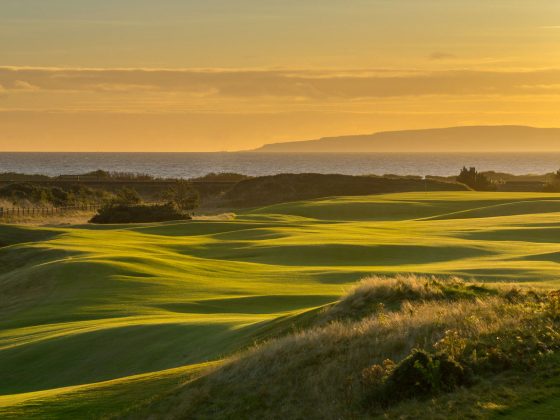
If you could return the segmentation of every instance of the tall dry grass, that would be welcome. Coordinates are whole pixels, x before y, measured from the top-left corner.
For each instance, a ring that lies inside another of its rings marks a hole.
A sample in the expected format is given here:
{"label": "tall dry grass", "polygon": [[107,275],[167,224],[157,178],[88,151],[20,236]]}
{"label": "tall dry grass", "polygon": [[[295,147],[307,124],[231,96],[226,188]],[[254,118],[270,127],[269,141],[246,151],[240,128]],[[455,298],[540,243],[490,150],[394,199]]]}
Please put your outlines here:
{"label": "tall dry grass", "polygon": [[455,289],[471,290],[469,285],[454,279],[449,281],[413,276],[401,276],[395,279],[371,278],[360,283],[338,304],[347,312],[353,305],[378,299],[393,300],[400,299],[399,309],[377,311],[359,320],[338,320],[259,345],[229,360],[226,364],[176,395],[169,416],[175,418],[286,418],[294,419],[313,418],[329,419],[354,418],[363,412],[361,380],[361,372],[373,364],[380,364],[386,359],[401,360],[415,348],[431,349],[451,330],[470,340],[516,328],[528,314],[523,307],[511,301],[506,289],[493,294],[483,293],[478,298],[474,294],[448,293]]}
{"label": "tall dry grass", "polygon": [[42,215],[38,214],[34,215],[12,215],[0,217],[0,224],[14,224],[38,226],[56,226],[67,225],[86,224],[96,212],[94,211],[69,210],[64,212],[51,215]]}
{"label": "tall dry grass", "polygon": [[13,206],[15,205],[11,202],[7,200],[3,199],[0,198],[0,207],[9,208],[15,207]]}
{"label": "tall dry grass", "polygon": [[232,212],[225,212],[227,213],[221,212],[223,213],[213,214],[205,214],[193,215],[192,219],[194,220],[209,221],[228,221],[233,220],[236,218],[236,214]]}
{"label": "tall dry grass", "polygon": [[363,279],[335,304],[325,311],[322,318],[323,323],[347,319],[359,319],[365,316],[388,309],[399,309],[402,303],[408,301],[455,300],[473,298],[483,295],[496,293],[496,291],[487,288],[482,285],[466,283],[457,277],[442,279],[432,276],[418,276],[410,275],[397,275],[393,277],[373,276]]}

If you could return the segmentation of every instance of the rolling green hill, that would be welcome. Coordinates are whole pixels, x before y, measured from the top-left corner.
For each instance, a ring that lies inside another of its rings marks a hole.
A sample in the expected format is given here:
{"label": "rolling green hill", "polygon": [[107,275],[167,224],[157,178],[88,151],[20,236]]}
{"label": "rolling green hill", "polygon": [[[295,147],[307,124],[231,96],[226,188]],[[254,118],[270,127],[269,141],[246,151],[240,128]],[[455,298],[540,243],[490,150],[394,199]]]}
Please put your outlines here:
{"label": "rolling green hill", "polygon": [[151,400],[195,377],[210,362],[215,362],[262,339],[286,333],[293,323],[302,324],[314,310],[337,300],[355,281],[370,274],[414,273],[464,277],[487,282],[510,282],[558,288],[560,253],[560,196],[553,194],[455,192],[434,192],[334,198],[282,204],[246,211],[231,221],[200,221],[135,225],[46,227],[0,226],[0,417],[5,418],[88,418],[117,414]]}

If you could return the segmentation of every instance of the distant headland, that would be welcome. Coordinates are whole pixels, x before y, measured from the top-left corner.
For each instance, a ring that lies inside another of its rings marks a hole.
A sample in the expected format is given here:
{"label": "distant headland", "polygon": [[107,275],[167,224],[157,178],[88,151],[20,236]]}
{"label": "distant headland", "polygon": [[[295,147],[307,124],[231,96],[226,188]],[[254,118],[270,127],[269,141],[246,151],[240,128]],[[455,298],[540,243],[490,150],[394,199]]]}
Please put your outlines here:
{"label": "distant headland", "polygon": [[268,144],[251,151],[256,152],[275,152],[279,153],[300,152],[324,153],[395,152],[411,153],[418,152],[441,152],[445,153],[464,152],[529,152],[560,151],[560,128],[538,128],[526,126],[506,125],[508,126],[470,126],[443,128],[380,132],[372,134],[329,137],[314,140],[296,141]]}

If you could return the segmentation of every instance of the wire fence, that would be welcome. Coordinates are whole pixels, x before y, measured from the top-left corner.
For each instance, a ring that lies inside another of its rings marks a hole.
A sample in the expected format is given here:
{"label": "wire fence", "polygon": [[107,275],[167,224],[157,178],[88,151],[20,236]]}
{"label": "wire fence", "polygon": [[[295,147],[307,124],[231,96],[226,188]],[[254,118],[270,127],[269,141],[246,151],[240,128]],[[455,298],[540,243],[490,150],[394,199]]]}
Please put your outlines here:
{"label": "wire fence", "polygon": [[[98,203],[96,204],[86,204],[80,205],[59,207],[51,206],[34,206],[28,207],[24,206],[4,207],[0,207],[0,219],[5,218],[21,217],[25,216],[32,217],[45,217],[66,214],[66,213],[82,211],[85,212],[95,212],[107,204],[108,203]],[[164,204],[164,201],[150,201],[140,203],[143,205],[151,206]]]}
{"label": "wire fence", "polygon": [[24,216],[37,217],[44,217],[58,215],[74,211],[89,211],[93,212],[102,207],[102,204],[85,204],[83,205],[61,207],[48,206],[34,207],[0,207],[0,218],[7,218]]}

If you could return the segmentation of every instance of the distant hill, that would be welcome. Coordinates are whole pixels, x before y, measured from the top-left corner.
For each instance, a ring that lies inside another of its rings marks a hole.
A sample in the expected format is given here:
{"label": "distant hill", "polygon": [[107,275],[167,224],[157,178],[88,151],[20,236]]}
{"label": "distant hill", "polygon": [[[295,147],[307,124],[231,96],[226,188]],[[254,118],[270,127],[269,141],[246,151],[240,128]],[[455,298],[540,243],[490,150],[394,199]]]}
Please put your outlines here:
{"label": "distant hill", "polygon": [[322,138],[314,140],[268,144],[253,151],[258,152],[407,152],[519,152],[560,151],[560,128],[538,128],[523,126],[467,126],[447,128],[382,132],[366,135],[358,135]]}
{"label": "distant hill", "polygon": [[469,189],[465,185],[457,183],[431,179],[424,180],[419,177],[402,177],[396,178],[368,176],[354,176],[335,174],[322,174],[305,173],[301,174],[282,174],[252,178],[239,182],[223,196],[228,204],[237,207],[254,207],[286,202],[319,198],[333,196],[352,195],[356,196],[363,195],[404,192],[427,191],[459,191]]}

